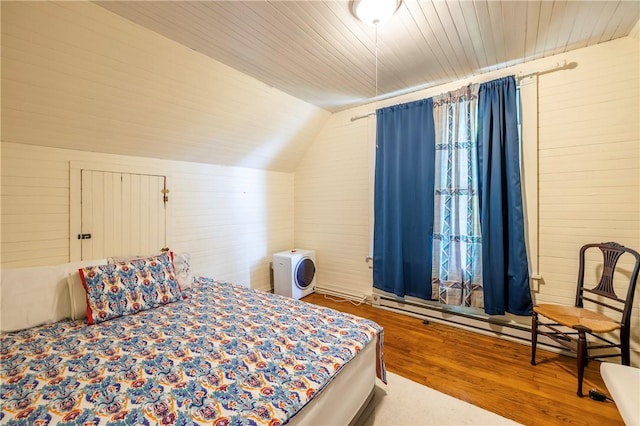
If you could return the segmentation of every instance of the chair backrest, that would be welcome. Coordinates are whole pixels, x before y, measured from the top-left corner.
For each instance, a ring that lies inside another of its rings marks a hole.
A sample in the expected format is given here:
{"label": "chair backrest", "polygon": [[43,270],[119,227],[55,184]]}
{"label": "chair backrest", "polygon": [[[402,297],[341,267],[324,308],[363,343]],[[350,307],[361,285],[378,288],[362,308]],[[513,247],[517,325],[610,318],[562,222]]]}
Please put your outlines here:
{"label": "chair backrest", "polygon": [[[578,281],[575,306],[580,307],[584,307],[584,301],[588,301],[622,313],[621,314],[621,325],[628,326],[635,293],[635,289],[640,268],[640,254],[634,250],[626,247],[614,242],[607,242],[605,243],[597,243],[584,245],[580,251],[580,269],[578,275]],[[614,287],[614,274],[618,260],[624,253],[628,253],[635,257],[635,264],[631,273],[626,295],[624,299],[619,297],[616,293]],[[603,258],[603,267],[601,276],[597,285],[592,288],[585,288],[584,283],[586,256],[586,252],[593,248],[598,248],[602,252]],[[591,294],[595,295],[601,297],[592,297]],[[603,301],[602,297],[608,299]]]}

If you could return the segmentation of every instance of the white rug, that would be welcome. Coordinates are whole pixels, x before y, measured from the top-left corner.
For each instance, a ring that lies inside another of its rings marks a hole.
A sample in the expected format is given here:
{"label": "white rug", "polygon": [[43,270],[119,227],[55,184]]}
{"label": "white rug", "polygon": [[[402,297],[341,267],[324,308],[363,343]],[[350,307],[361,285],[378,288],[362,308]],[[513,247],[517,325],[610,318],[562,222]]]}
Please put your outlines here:
{"label": "white rug", "polygon": [[430,388],[414,382],[392,373],[387,372],[388,385],[384,385],[381,381],[377,380],[373,405],[373,411],[361,424],[366,426],[377,425],[517,425],[517,423],[493,413]]}

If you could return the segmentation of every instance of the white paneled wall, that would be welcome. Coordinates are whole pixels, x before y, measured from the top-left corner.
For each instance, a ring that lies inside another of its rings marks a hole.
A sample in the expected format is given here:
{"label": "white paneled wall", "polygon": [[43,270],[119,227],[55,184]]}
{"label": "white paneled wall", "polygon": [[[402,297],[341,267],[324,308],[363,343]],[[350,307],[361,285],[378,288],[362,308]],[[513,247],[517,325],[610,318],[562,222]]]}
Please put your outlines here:
{"label": "white paneled wall", "polygon": [[136,173],[153,173],[166,175],[169,190],[168,215],[170,221],[167,238],[168,246],[173,250],[190,252],[195,273],[246,284],[258,289],[270,289],[269,264],[272,253],[293,247],[293,174],[236,167],[222,166],[85,152],[1,142],[1,263],[3,268],[64,263],[69,261],[69,235],[75,235],[80,231],[69,229],[69,173],[70,161],[96,165],[97,170],[102,165],[116,165]]}
{"label": "white paneled wall", "polygon": [[[539,79],[539,162],[540,266],[544,279],[538,300],[571,303],[573,299],[575,274],[578,267],[577,252],[580,246],[586,242],[615,241],[640,251],[640,154],[639,127],[640,77],[638,39],[628,38],[617,42],[611,42],[578,52],[579,66],[570,72],[571,78],[551,73]],[[636,309],[636,325],[640,311]]]}
{"label": "white paneled wall", "polygon": [[318,285],[324,288],[345,291],[359,296],[371,293],[370,274],[365,258],[369,252],[369,165],[370,157],[368,136],[373,137],[367,119],[348,124],[343,120],[331,119],[320,134],[299,165],[295,177],[295,247],[315,249],[318,266]]}
{"label": "white paneled wall", "polygon": [[[538,77],[539,105],[538,193],[539,209],[539,270],[544,280],[534,295],[536,302],[568,302],[575,289],[578,249],[584,243],[614,240],[640,251],[640,145],[639,40],[628,36],[619,40],[524,64],[506,71],[524,74],[547,68],[563,60],[577,62],[577,68],[543,74]],[[371,221],[368,194],[373,182],[370,178],[372,163],[368,157],[373,143],[369,122],[376,121],[373,117],[351,122],[350,117],[373,112],[377,108],[424,98],[458,88],[471,82],[464,80],[382,102],[334,114],[300,163],[295,174],[295,245],[316,249],[319,263],[318,287],[341,290],[359,296],[372,292],[371,274],[363,259],[368,253],[370,233],[367,223]],[[508,74],[504,71],[480,75],[474,82],[489,80]],[[640,309],[635,309],[634,320],[637,326],[640,316]],[[640,332],[636,332],[634,338],[637,349]]]}

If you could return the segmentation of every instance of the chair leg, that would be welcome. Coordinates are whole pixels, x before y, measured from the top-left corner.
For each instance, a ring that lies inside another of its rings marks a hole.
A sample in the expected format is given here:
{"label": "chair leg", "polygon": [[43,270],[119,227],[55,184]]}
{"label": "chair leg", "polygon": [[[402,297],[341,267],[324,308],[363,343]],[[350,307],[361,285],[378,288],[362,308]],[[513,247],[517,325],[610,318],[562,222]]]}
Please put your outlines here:
{"label": "chair leg", "polygon": [[579,397],[583,397],[582,390],[583,379],[585,366],[587,358],[587,346],[586,337],[584,332],[579,332],[578,342],[577,349],[577,359],[578,381],[578,385],[577,394]]}
{"label": "chair leg", "polygon": [[536,352],[538,328],[538,315],[535,311],[532,316],[531,335],[531,365],[536,365]]}
{"label": "chair leg", "polygon": [[629,331],[625,332],[622,332],[620,336],[621,350],[621,361],[622,365],[630,366],[630,352]]}

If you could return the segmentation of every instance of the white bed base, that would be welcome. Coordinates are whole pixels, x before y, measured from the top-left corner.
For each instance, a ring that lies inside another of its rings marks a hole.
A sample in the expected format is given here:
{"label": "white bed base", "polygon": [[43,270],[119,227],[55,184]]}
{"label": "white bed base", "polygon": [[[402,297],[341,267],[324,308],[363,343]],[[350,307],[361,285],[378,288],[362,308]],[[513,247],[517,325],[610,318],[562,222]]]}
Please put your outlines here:
{"label": "white bed base", "polygon": [[376,379],[376,349],[377,343],[374,338],[357,356],[345,365],[340,373],[307,405],[289,421],[289,425],[349,425],[355,423],[364,412],[373,396]]}

